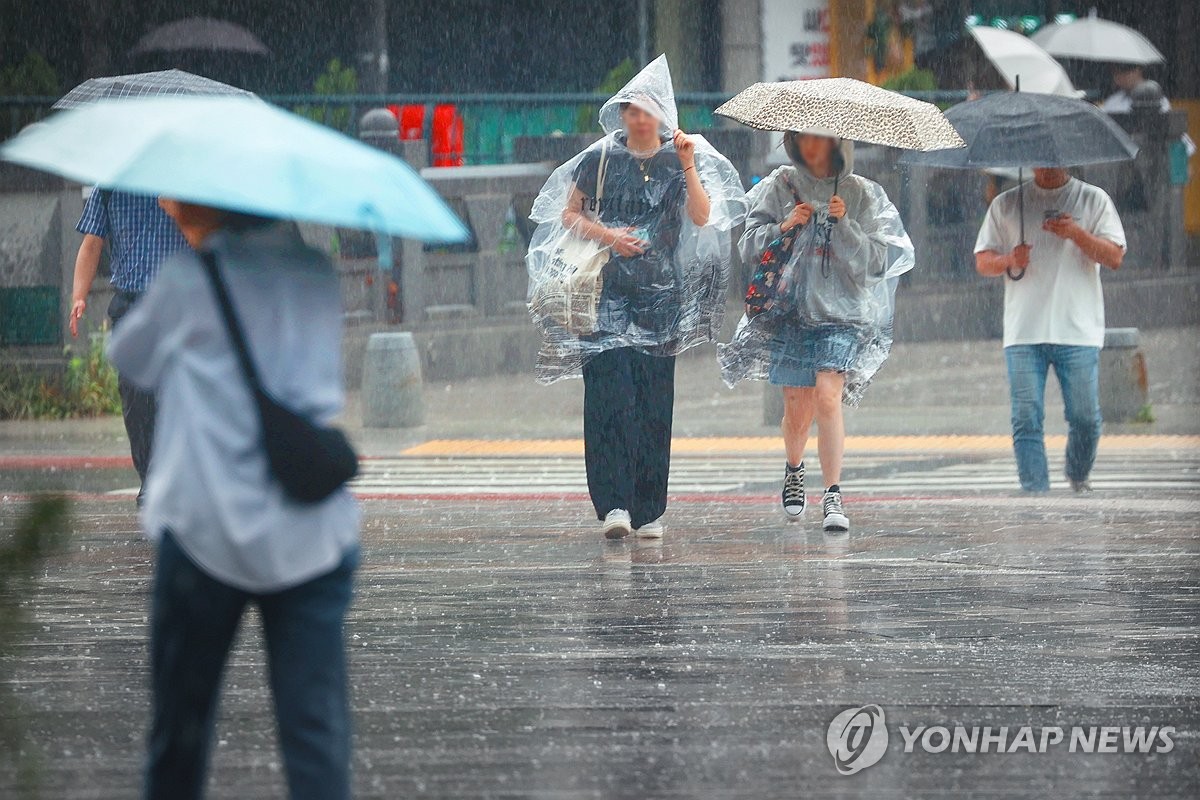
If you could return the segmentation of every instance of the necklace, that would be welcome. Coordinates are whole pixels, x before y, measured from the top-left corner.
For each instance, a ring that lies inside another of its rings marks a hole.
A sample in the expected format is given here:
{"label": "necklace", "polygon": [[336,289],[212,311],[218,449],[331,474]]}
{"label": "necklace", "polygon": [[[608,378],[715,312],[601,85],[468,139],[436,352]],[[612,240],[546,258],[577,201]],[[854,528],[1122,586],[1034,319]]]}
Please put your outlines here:
{"label": "necklace", "polygon": [[661,148],[661,144],[646,150],[637,150],[627,145],[628,152],[634,159],[643,178],[643,183],[648,183],[651,179],[646,167],[646,162],[655,156]]}
{"label": "necklace", "polygon": [[638,159],[635,157],[638,167],[643,177],[643,182],[650,182],[650,177],[646,169],[646,161],[649,159]]}

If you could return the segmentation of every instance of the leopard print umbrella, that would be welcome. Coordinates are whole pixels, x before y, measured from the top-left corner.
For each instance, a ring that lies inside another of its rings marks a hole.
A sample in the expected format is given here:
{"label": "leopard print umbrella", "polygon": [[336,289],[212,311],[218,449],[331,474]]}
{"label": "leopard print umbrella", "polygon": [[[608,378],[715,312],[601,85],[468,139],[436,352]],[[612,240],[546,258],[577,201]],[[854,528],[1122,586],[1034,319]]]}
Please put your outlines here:
{"label": "leopard print umbrella", "polygon": [[761,130],[805,132],[912,150],[926,151],[965,147],[965,143],[936,106],[847,77],[810,80],[754,84],[716,109],[715,113]]}

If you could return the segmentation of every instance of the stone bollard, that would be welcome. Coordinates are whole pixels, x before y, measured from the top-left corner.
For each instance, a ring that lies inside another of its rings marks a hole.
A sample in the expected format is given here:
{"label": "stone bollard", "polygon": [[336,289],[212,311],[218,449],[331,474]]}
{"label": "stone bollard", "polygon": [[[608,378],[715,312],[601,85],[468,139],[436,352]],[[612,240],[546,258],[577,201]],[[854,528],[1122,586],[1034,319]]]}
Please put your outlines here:
{"label": "stone bollard", "polygon": [[1148,401],[1148,378],[1144,356],[1138,347],[1138,328],[1110,328],[1105,331],[1104,346],[1100,355],[1099,380],[1099,391],[1101,411],[1105,422],[1133,422]]}
{"label": "stone bollard", "polygon": [[782,387],[765,382],[763,392],[763,424],[770,426],[779,426],[782,422],[784,411],[784,404]]}
{"label": "stone bollard", "polygon": [[365,352],[361,395],[364,427],[376,428],[414,427],[424,423],[421,359],[413,335],[407,332],[371,334]]}

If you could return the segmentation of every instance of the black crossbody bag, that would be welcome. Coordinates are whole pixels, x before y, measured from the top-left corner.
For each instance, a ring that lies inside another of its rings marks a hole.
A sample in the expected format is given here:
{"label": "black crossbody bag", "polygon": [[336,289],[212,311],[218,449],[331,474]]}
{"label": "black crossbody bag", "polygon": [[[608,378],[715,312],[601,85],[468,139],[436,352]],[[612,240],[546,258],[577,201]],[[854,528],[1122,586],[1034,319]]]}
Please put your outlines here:
{"label": "black crossbody bag", "polygon": [[300,503],[311,504],[323,500],[356,476],[358,470],[357,455],[343,432],[335,428],[321,426],[283,406],[266,392],[250,357],[245,336],[237,318],[214,256],[211,252],[200,252],[204,264],[233,345],[259,414],[266,453],[271,473],[278,480],[287,496]]}

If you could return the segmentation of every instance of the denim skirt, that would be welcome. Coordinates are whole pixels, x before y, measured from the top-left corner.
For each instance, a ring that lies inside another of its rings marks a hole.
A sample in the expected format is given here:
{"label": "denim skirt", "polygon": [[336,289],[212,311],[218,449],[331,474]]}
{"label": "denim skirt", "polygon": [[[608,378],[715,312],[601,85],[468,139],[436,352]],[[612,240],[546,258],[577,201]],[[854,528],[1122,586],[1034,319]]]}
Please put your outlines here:
{"label": "denim skirt", "polygon": [[858,356],[860,345],[860,332],[852,325],[834,324],[806,325],[790,320],[782,324],[771,344],[772,351],[769,378],[771,384],[792,387],[815,387],[817,371],[846,372],[852,368]]}

